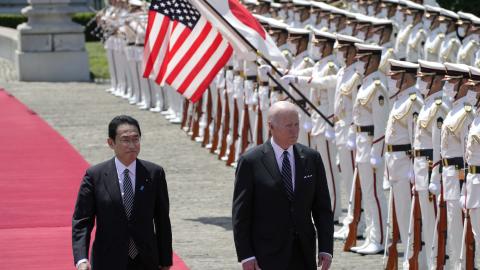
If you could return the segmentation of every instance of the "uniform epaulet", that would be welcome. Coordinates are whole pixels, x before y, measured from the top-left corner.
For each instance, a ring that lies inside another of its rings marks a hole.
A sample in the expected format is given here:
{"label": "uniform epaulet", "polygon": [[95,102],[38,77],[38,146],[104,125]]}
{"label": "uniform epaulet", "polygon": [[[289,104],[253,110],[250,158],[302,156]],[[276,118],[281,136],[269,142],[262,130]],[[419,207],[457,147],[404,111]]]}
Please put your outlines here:
{"label": "uniform epaulet", "polygon": [[380,79],[374,79],[373,82],[374,86],[373,87],[369,87],[368,92],[363,96],[365,97],[361,97],[357,95],[358,100],[360,104],[360,105],[364,106],[368,104],[374,95],[375,92],[378,91],[382,91],[382,92],[384,95],[386,91],[385,90],[381,83]]}

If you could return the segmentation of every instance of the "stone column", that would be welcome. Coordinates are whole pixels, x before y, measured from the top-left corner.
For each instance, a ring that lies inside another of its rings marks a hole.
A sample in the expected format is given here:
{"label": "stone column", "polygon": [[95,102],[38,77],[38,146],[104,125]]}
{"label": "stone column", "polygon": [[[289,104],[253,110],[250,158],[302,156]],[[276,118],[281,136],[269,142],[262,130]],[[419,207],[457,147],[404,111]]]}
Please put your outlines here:
{"label": "stone column", "polygon": [[18,41],[17,60],[17,68],[19,80],[24,81],[89,81],[89,69],[88,56],[85,48],[84,27],[71,21],[71,15],[79,10],[75,7],[69,5],[70,0],[28,0],[30,5],[22,9],[22,13],[28,17],[28,22],[20,25],[17,28],[19,36]]}

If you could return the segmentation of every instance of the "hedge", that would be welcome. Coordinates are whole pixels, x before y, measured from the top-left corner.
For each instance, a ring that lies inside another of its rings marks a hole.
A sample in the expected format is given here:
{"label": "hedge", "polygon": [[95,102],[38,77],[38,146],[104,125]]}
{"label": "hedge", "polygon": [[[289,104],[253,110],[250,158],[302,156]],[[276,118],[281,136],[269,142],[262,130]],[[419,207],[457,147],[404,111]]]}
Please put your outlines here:
{"label": "hedge", "polygon": [[[86,27],[85,31],[85,35],[86,41],[98,41],[99,39],[91,34],[92,30],[96,29],[96,22],[94,21],[87,26],[90,21],[95,15],[95,13],[75,13],[72,19],[73,21],[82,25]],[[18,25],[27,21],[27,19],[25,16],[17,14],[0,14],[0,26],[12,28],[16,28]]]}

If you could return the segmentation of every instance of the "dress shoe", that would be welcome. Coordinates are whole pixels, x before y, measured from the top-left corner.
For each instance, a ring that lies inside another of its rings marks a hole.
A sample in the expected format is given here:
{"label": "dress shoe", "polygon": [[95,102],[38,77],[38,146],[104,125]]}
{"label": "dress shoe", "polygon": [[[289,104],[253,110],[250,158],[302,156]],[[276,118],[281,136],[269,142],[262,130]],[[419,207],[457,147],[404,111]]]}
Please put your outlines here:
{"label": "dress shoe", "polygon": [[358,250],[357,253],[365,255],[379,254],[377,253],[383,252],[384,248],[382,245],[375,242],[370,242],[367,246],[362,249]]}
{"label": "dress shoe", "polygon": [[342,228],[335,232],[334,233],[334,239],[345,240],[347,238],[348,234],[348,227],[344,226]]}

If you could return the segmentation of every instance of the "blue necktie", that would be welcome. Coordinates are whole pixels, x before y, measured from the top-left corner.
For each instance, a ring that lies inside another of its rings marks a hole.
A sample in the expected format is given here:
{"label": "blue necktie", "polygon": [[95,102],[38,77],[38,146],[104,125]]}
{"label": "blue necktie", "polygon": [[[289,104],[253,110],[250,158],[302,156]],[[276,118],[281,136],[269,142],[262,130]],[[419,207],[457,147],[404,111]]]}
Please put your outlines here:
{"label": "blue necktie", "polygon": [[294,200],[294,193],[292,179],[292,172],[289,158],[289,154],[288,151],[284,151],[283,154],[282,170],[281,172],[282,178],[287,195],[289,200],[292,201]]}

